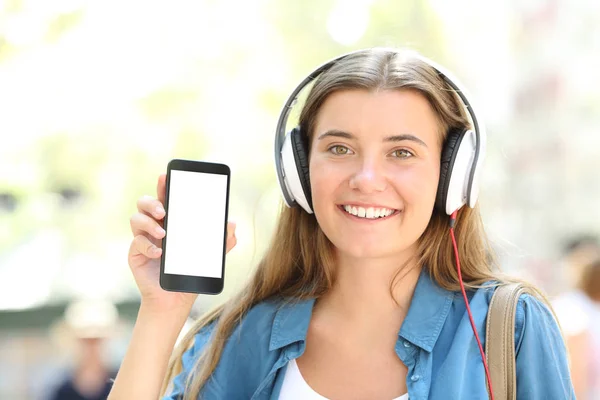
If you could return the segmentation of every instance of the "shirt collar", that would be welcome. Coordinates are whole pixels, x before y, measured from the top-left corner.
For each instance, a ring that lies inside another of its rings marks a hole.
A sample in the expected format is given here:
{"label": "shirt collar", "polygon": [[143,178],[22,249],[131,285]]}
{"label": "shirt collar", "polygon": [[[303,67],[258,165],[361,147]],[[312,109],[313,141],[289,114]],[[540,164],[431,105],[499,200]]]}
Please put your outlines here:
{"label": "shirt collar", "polygon": [[285,347],[295,342],[302,341],[306,339],[309,324],[312,314],[315,299],[310,299],[306,300],[287,300],[281,303],[275,315],[272,327],[269,349],[271,351]]}
{"label": "shirt collar", "polygon": [[[430,277],[428,273],[424,267],[417,282],[409,310],[400,330],[400,336],[427,351],[431,352],[438,338],[450,310],[454,294],[438,286]],[[311,318],[315,299],[306,300],[289,300],[281,303],[275,315],[272,327],[269,349],[271,351],[285,347],[293,343],[306,340],[309,323]]]}
{"label": "shirt collar", "polygon": [[427,351],[431,352],[438,338],[450,310],[453,301],[454,293],[444,289],[437,285],[430,277],[426,267],[424,267],[421,273],[415,289],[407,315],[400,329],[400,336]]}

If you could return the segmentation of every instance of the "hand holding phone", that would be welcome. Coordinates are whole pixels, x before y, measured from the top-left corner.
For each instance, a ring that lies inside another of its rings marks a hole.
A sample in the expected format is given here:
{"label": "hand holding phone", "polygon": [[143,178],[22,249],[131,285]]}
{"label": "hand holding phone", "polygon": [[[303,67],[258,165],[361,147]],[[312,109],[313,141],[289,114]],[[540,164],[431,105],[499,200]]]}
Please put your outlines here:
{"label": "hand holding phone", "polygon": [[[164,207],[166,196],[166,174],[162,174],[158,179],[156,198],[151,196],[143,196],[137,202],[137,213],[133,214],[130,220],[131,229],[134,237],[131,243],[129,251],[128,262],[142,298],[142,303],[160,313],[164,311],[171,313],[175,310],[181,310],[183,315],[187,316],[197,296],[195,293],[172,292],[163,290],[159,285],[160,261],[162,254],[162,240],[166,232],[162,229],[165,215]],[[235,223],[229,222],[227,226],[226,253],[230,251],[238,243],[235,234]]]}
{"label": "hand holding phone", "polygon": [[165,290],[193,293],[218,294],[223,290],[226,247],[226,233],[228,210],[230,171],[229,167],[223,164],[184,160],[171,160],[167,169],[165,206],[166,214],[164,225],[167,234],[163,239],[163,253],[161,258],[160,285]]}

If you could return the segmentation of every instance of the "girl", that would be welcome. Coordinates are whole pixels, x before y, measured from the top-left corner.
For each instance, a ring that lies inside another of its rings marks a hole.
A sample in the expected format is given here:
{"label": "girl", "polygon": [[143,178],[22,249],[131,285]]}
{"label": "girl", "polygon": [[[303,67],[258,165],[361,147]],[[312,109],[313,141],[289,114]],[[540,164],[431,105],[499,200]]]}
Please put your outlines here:
{"label": "girl", "polygon": [[[487,399],[486,374],[461,288],[448,225],[451,213],[461,259],[462,275],[475,328],[484,343],[486,315],[495,284],[503,280],[492,269],[492,257],[474,199],[476,195],[475,170],[482,157],[484,135],[462,92],[446,75],[418,56],[391,49],[370,49],[345,55],[310,75],[318,75],[302,109],[299,126],[283,142],[278,131],[278,173],[287,204],[302,206],[282,209],[270,247],[246,286],[238,294],[197,322],[167,365],[174,343],[197,296],[163,291],[157,283],[164,212],[165,176],[159,177],[158,198],[142,197],[130,222],[134,236],[128,260],[141,294],[141,306],[132,339],[109,399],[154,399],[162,393],[165,399]],[[524,294],[518,302],[515,335],[518,399],[567,399],[573,396],[564,343],[552,314],[538,298]],[[235,246],[234,224],[229,224],[228,251]],[[461,141],[475,152],[455,155]],[[285,124],[289,110],[286,104],[278,130]],[[470,207],[462,207],[465,192]],[[455,179],[466,181],[457,190]]]}

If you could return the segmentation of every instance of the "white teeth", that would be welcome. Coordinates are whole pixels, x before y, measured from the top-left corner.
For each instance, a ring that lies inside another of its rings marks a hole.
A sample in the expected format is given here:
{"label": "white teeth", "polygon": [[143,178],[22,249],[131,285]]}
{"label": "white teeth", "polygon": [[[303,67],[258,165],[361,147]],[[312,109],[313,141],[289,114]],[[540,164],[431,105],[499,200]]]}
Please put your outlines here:
{"label": "white teeth", "polygon": [[344,210],[350,214],[363,218],[372,219],[380,218],[389,216],[395,211],[391,209],[367,207],[369,208],[358,207],[347,205],[343,206]]}

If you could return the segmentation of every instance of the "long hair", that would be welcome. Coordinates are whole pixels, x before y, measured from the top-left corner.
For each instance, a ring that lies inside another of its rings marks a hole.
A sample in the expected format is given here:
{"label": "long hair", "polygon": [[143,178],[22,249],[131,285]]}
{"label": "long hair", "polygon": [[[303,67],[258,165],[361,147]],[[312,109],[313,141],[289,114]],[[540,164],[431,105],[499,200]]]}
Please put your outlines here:
{"label": "long hair", "polygon": [[[258,303],[276,296],[295,298],[318,298],[331,288],[335,280],[334,247],[320,228],[314,216],[298,208],[282,207],[270,245],[248,282],[237,295],[200,319],[183,339],[173,355],[163,385],[164,392],[169,382],[181,371],[181,355],[193,345],[195,333],[209,324],[214,324],[211,340],[204,349],[186,383],[185,400],[197,398],[201,389],[216,368],[227,339],[248,310]],[[444,143],[449,129],[465,129],[471,126],[461,100],[434,68],[408,53],[388,50],[366,50],[346,57],[319,76],[310,91],[300,115],[299,125],[308,144],[311,140],[317,116],[323,102],[334,92],[350,89],[373,90],[415,90],[427,99],[438,120],[440,143]],[[487,281],[503,279],[493,269],[494,256],[485,234],[478,208],[470,209],[466,207],[459,212],[455,232],[461,256],[462,278],[468,287],[477,287]],[[429,224],[419,240],[417,264],[424,267],[439,286],[452,291],[459,290],[458,276],[454,267],[452,246],[448,233],[448,216],[435,210]]]}

